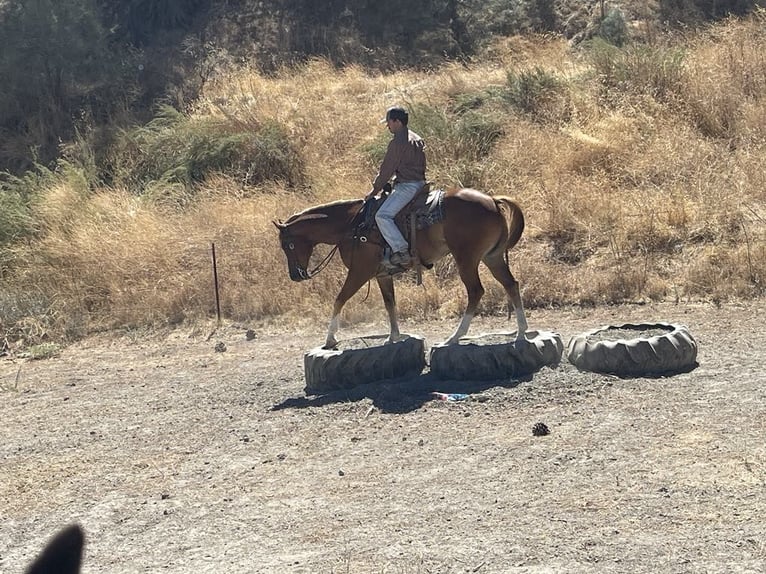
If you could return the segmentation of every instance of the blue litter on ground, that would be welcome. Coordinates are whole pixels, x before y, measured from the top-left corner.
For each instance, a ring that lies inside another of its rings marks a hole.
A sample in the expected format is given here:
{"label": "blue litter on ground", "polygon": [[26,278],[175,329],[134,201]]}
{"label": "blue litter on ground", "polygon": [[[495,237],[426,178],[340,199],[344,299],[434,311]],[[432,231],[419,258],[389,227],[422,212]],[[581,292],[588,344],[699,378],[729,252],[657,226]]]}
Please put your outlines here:
{"label": "blue litter on ground", "polygon": [[467,399],[471,396],[467,394],[457,393],[450,393],[432,392],[431,395],[435,399],[447,401],[459,401]]}

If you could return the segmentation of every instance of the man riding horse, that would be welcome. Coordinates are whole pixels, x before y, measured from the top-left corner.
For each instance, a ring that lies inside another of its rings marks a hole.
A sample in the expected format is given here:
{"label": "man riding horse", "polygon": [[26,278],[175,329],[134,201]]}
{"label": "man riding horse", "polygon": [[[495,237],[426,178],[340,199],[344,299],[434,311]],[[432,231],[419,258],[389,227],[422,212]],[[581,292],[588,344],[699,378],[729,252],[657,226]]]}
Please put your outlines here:
{"label": "man riding horse", "polygon": [[406,268],[411,266],[412,262],[407,242],[395,223],[394,218],[417,194],[425,184],[426,161],[424,140],[417,134],[408,128],[408,112],[400,107],[388,108],[385,118],[381,122],[386,124],[393,136],[388,145],[386,153],[372,187],[365,199],[369,200],[380,192],[391,177],[396,176],[395,183],[390,194],[376,214],[375,219],[381,234],[391,249],[390,264],[395,267]]}
{"label": "man riding horse", "polygon": [[[305,281],[316,275],[337,250],[348,272],[334,303],[324,348],[336,348],[340,314],[346,302],[371,278],[377,281],[389,317],[390,331],[387,341],[393,342],[402,339],[398,324],[392,267],[402,269],[412,263],[406,242],[393,219],[417,194],[425,184],[425,145],[421,137],[408,129],[408,113],[401,108],[390,108],[384,120],[393,136],[372,189],[364,199],[340,200],[304,209],[285,220],[274,220],[282,249],[287,258],[289,276],[294,281]],[[484,292],[478,268],[482,262],[506,291],[510,314],[516,312],[517,338],[523,339],[528,326],[518,284],[510,270],[508,252],[521,238],[525,225],[524,215],[519,205],[508,196],[487,194],[471,188],[454,188],[441,193],[440,217],[429,222],[411,239],[418,264],[427,267],[451,253],[467,293],[467,304],[459,325],[445,343],[456,344],[467,332]],[[371,241],[356,231],[359,217],[367,203],[395,174],[397,180],[394,189],[377,212],[376,219],[380,232],[393,251],[389,265],[384,262],[388,249],[378,241]],[[336,246],[319,266],[312,270],[309,263],[314,249],[319,243]]]}

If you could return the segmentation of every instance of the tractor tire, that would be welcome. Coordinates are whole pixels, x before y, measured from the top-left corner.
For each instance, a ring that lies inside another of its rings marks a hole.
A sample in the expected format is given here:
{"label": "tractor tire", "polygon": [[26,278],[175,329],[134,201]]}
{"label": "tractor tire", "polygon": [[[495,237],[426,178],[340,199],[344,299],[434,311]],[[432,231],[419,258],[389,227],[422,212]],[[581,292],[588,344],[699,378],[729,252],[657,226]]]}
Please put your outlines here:
{"label": "tractor tire", "polygon": [[425,367],[425,342],[423,338],[406,334],[404,339],[390,344],[384,344],[385,336],[371,336],[341,341],[336,349],[315,348],[304,355],[304,365],[306,384],[305,391],[306,395],[318,395],[371,383],[419,375]]}
{"label": "tractor tire", "polygon": [[445,380],[489,380],[512,379],[534,373],[544,366],[556,365],[560,362],[563,352],[563,345],[560,335],[548,332],[528,331],[524,339],[516,340],[516,333],[485,334],[474,337],[462,337],[458,344],[433,346],[430,353],[430,371],[438,377]]}
{"label": "tractor tire", "polygon": [[583,333],[571,338],[567,346],[567,360],[581,370],[617,375],[623,377],[664,376],[690,371],[698,365],[696,361],[698,345],[685,326],[667,323],[656,323],[652,324],[626,324],[614,326],[605,326]]}

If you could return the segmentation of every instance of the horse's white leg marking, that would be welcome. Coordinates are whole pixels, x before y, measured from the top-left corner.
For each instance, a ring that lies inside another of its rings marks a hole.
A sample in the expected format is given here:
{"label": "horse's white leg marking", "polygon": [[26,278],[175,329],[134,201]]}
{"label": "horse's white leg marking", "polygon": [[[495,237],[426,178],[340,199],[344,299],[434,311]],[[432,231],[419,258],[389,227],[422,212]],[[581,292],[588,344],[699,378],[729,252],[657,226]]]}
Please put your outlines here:
{"label": "horse's white leg marking", "polygon": [[390,333],[388,337],[385,342],[386,344],[395,342],[404,339],[400,333],[396,312],[389,314],[390,326]]}
{"label": "horse's white leg marking", "polygon": [[390,332],[388,337],[385,342],[385,344],[392,343],[403,339],[400,333],[396,308],[395,304],[387,304],[386,307],[388,312],[390,327]]}
{"label": "horse's white leg marking", "polygon": [[395,296],[393,278],[389,277],[382,277],[377,279],[378,284],[382,295],[389,320],[390,332],[384,344],[392,343],[402,339],[399,329],[397,311],[395,300]]}
{"label": "horse's white leg marking", "polygon": [[394,329],[392,329],[390,334],[388,338],[386,339],[385,344],[393,343],[404,339],[404,338],[399,332],[398,328]]}
{"label": "horse's white leg marking", "polygon": [[528,324],[522,304],[519,304],[515,309],[516,318],[517,324],[517,335],[516,340],[523,339],[526,332],[528,328]]}
{"label": "horse's white leg marking", "polygon": [[333,315],[331,319],[328,327],[328,331],[326,341],[324,348],[332,348],[336,347],[338,343],[335,337],[339,327],[338,315]]}
{"label": "horse's white leg marking", "polygon": [[445,342],[445,344],[450,345],[458,343],[460,338],[464,336],[468,331],[472,320],[474,316],[472,313],[466,312],[463,316],[456,330]]}

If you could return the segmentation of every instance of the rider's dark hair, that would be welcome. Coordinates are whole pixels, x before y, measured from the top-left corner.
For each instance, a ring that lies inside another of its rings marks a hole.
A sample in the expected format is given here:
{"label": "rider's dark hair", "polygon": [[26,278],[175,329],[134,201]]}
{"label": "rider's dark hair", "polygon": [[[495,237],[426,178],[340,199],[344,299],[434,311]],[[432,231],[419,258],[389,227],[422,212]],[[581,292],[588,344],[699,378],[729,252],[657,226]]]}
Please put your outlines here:
{"label": "rider's dark hair", "polygon": [[403,108],[399,107],[392,107],[387,110],[386,116],[385,120],[399,120],[405,127],[408,123],[408,115],[407,111]]}

